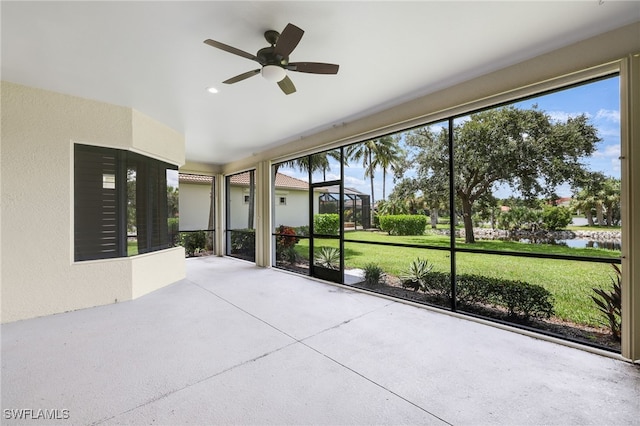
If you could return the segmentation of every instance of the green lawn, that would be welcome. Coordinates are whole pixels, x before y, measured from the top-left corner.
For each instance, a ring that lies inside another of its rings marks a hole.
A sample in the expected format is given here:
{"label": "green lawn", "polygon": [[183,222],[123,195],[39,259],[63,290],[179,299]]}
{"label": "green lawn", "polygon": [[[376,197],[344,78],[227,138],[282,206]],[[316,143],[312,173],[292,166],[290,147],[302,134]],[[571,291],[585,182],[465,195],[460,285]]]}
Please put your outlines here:
{"label": "green lawn", "polygon": [[[543,286],[555,296],[556,316],[564,320],[591,325],[599,325],[601,318],[590,297],[593,287],[608,287],[614,271],[608,263],[599,263],[467,253],[458,252],[456,256],[457,274],[475,274],[513,280],[519,280]],[[413,259],[420,257],[434,264],[434,271],[450,272],[450,259],[448,251],[417,248],[395,247],[363,244],[345,241],[345,264],[347,268],[361,268],[368,263],[377,263],[386,273],[397,276],[401,275]],[[476,249],[545,253],[619,258],[621,252],[601,249],[573,249],[568,247],[548,245],[539,245],[498,241],[482,241],[472,245],[465,245],[463,240],[457,240],[455,244],[459,247],[472,247]],[[442,247],[449,247],[449,237],[440,235],[432,235],[405,237],[388,236],[382,233],[356,231],[345,234],[347,240],[387,242],[430,245]],[[308,240],[301,240],[295,249],[304,256],[308,251]],[[338,246],[338,240],[323,240],[315,246]]]}
{"label": "green lawn", "polygon": [[127,242],[128,256],[134,256],[138,254],[138,250],[137,241],[129,241]]}

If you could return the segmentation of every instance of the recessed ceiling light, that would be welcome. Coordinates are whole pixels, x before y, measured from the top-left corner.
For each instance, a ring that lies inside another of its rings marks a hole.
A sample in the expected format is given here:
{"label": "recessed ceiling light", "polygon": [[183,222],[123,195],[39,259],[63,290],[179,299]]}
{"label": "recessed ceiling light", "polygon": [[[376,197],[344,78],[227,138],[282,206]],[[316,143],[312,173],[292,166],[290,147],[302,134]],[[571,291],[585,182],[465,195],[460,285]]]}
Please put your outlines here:
{"label": "recessed ceiling light", "polygon": [[214,87],[208,87],[207,90],[210,93],[214,93],[212,94],[218,93],[218,90]]}

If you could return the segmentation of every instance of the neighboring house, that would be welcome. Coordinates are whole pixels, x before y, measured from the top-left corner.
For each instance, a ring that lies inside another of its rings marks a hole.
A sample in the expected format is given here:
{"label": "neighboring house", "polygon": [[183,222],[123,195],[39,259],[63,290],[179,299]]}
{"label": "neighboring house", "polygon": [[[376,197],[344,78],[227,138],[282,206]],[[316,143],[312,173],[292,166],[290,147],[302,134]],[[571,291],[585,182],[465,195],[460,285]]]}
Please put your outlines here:
{"label": "neighboring house", "polygon": [[209,217],[212,211],[211,201],[213,177],[209,176],[179,173],[179,204],[180,218],[179,227],[180,231],[188,231],[205,230],[209,229]]}
{"label": "neighboring house", "polygon": [[557,206],[565,207],[569,208],[571,205],[572,198],[570,197],[562,197],[555,200],[554,205]]}
{"label": "neighboring house", "polygon": [[[273,202],[274,210],[274,226],[285,225],[295,227],[309,225],[309,197],[308,192],[309,186],[307,182],[278,172],[275,178],[275,193]],[[212,176],[193,175],[181,173],[179,177],[180,189],[180,230],[186,231],[208,229],[212,181]],[[231,211],[234,212],[230,220],[230,229],[246,229],[248,225],[249,189],[249,171],[231,176],[230,181],[230,194]],[[316,197],[320,196],[321,192],[317,190]],[[319,212],[316,207],[314,213]]]}

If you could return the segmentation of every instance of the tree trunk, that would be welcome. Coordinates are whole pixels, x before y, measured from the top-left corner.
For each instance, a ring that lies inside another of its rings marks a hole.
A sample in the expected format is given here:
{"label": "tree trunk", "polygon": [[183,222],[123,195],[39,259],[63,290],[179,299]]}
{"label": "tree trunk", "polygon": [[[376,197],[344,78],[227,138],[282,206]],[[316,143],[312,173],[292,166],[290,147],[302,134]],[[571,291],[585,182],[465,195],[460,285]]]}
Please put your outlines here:
{"label": "tree trunk", "polygon": [[599,226],[603,226],[604,222],[603,207],[602,203],[598,202],[596,205],[596,211],[597,221]]}
{"label": "tree trunk", "polygon": [[374,185],[374,175],[373,168],[371,164],[372,158],[372,153],[370,149],[368,151],[369,160],[369,164],[371,168],[370,173],[371,196],[371,204],[372,212],[375,208]]}
{"label": "tree trunk", "polygon": [[382,199],[385,200],[386,198],[386,169],[383,169],[383,178],[382,195]]}
{"label": "tree trunk", "polygon": [[612,225],[613,227],[613,207],[611,206],[607,206],[606,210],[606,214],[607,226],[611,227]]}
{"label": "tree trunk", "polygon": [[585,214],[588,224],[588,226],[594,226],[593,216],[590,208],[586,208],[585,210]]}
{"label": "tree trunk", "polygon": [[471,204],[466,196],[459,194],[462,205],[463,211],[463,218],[465,233],[465,243],[470,244],[475,243],[475,239],[473,231],[472,214]]}
{"label": "tree trunk", "polygon": [[430,216],[431,226],[434,230],[435,229],[437,228],[438,218],[439,209],[437,207],[433,207],[430,211]]}

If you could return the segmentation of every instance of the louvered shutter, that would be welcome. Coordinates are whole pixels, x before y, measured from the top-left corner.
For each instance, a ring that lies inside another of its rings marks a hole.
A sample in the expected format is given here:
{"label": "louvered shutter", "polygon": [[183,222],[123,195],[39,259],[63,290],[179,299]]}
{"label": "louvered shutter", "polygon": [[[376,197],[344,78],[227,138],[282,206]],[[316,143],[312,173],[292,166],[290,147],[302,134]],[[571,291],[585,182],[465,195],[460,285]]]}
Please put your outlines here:
{"label": "louvered shutter", "polygon": [[118,188],[120,184],[118,150],[76,144],[74,151],[74,205],[75,209],[74,222],[75,261],[118,257],[122,255],[121,251],[123,234],[119,218],[120,212],[119,192]]}

